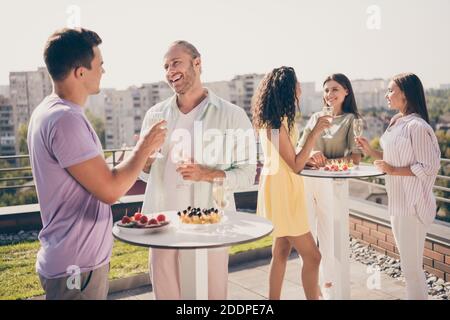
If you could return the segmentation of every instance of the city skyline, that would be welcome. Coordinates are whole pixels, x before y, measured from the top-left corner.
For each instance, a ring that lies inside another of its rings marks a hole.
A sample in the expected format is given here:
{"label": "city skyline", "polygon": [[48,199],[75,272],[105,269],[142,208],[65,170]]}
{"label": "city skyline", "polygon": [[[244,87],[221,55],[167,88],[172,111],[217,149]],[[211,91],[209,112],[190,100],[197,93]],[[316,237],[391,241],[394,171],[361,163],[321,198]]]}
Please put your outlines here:
{"label": "city skyline", "polygon": [[125,4],[102,1],[69,1],[30,3],[19,0],[5,5],[4,16],[0,22],[1,30],[11,30],[3,35],[3,42],[8,44],[8,50],[2,52],[3,59],[0,65],[0,85],[7,85],[9,73],[13,71],[33,70],[43,65],[42,56],[43,47],[47,38],[55,29],[65,26],[73,13],[67,11],[70,5],[76,5],[80,8],[81,26],[98,31],[104,42],[101,47],[105,63],[106,72],[101,87],[121,89],[164,80],[162,58],[168,45],[174,40],[182,38],[191,41],[203,55],[203,81],[209,82],[228,80],[239,74],[264,73],[279,65],[292,65],[296,70],[300,81],[320,83],[329,73],[342,72],[352,79],[386,79],[399,72],[413,72],[419,75],[427,89],[450,83],[450,44],[446,39],[450,30],[450,21],[446,16],[450,9],[450,2],[445,0],[420,1],[350,0],[340,3],[328,0],[310,2],[287,0],[278,2],[249,0],[241,2],[236,0],[211,2],[204,0],[160,2],[142,3],[136,0],[131,0]]}

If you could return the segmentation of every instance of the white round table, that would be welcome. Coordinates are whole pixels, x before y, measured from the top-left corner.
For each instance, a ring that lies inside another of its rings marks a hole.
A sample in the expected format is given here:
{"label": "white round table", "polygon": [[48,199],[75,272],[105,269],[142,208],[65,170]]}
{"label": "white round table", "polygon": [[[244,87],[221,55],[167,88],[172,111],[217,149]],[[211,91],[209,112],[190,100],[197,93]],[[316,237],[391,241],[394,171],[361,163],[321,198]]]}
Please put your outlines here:
{"label": "white round table", "polygon": [[330,171],[306,169],[300,172],[300,175],[307,177],[314,178],[329,179],[333,187],[333,206],[334,246],[336,278],[333,285],[336,299],[350,299],[350,262],[349,258],[350,254],[349,249],[349,195],[348,178],[360,178],[380,176],[385,174],[372,165],[365,164],[361,164],[347,172],[334,172]]}
{"label": "white round table", "polygon": [[121,241],[134,245],[153,248],[172,249],[180,249],[180,279],[181,295],[182,299],[208,299],[208,269],[207,248],[227,247],[232,245],[250,242],[254,241],[266,236],[272,232],[273,228],[271,222],[261,217],[254,214],[226,211],[224,221],[216,225],[201,226],[185,225],[181,224],[175,211],[162,211],[170,222],[169,227],[165,230],[158,232],[142,235],[136,235],[124,234],[115,224],[113,228],[113,233],[114,237]]}

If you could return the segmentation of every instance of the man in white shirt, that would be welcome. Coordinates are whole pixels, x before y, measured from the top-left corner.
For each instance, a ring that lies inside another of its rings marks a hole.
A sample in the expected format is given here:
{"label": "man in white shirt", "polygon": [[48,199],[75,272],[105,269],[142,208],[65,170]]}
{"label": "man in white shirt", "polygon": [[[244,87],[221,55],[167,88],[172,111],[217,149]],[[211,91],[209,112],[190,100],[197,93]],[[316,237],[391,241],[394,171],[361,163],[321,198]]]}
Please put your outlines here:
{"label": "man in white shirt", "polygon": [[[149,109],[143,121],[142,133],[155,122],[153,115],[158,112],[168,123],[168,138],[161,150],[163,157],[149,160],[143,171],[149,173],[147,177],[140,175],[145,181],[148,177],[148,182],[143,205],[143,212],[148,213],[165,210],[182,210],[188,207],[210,208],[214,206],[212,198],[212,182],[214,178],[222,177],[226,179],[231,192],[253,185],[256,173],[256,150],[252,126],[244,110],[218,97],[210,90],[203,87],[200,79],[201,69],[201,57],[197,49],[191,44],[185,41],[176,41],[169,48],[164,58],[164,67],[168,84],[174,90],[175,95]],[[151,249],[151,272],[153,288],[156,299],[180,299],[179,266],[179,250]],[[227,299],[228,248],[208,249],[208,299]],[[177,160],[182,154],[193,162],[177,169]],[[230,130],[239,130],[238,134],[234,133],[233,144],[229,143]],[[216,145],[219,140],[218,152],[208,152]],[[235,209],[234,199],[231,193],[230,208]]]}

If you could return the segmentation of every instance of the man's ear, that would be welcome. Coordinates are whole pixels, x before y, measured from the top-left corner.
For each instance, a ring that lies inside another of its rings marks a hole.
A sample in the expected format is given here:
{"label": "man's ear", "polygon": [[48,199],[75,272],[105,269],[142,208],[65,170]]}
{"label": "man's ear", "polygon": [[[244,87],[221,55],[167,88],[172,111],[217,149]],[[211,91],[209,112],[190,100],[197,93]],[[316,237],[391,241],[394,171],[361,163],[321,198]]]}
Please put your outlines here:
{"label": "man's ear", "polygon": [[201,67],[201,59],[202,58],[198,57],[194,59],[194,66],[199,67]]}
{"label": "man's ear", "polygon": [[79,79],[83,77],[84,73],[84,68],[82,67],[76,67],[73,71],[75,79]]}

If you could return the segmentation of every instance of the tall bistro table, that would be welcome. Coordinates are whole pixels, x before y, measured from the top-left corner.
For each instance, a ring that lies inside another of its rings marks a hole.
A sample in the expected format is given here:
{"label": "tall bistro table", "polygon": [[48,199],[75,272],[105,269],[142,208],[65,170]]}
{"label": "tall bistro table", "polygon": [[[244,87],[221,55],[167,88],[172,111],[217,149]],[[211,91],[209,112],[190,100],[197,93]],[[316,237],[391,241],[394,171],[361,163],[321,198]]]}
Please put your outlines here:
{"label": "tall bistro table", "polygon": [[235,212],[226,212],[222,222],[215,225],[182,225],[175,211],[167,211],[163,212],[170,221],[169,227],[165,230],[153,233],[142,235],[136,235],[124,234],[116,224],[113,226],[113,233],[114,237],[121,241],[134,245],[153,248],[168,249],[180,249],[180,280],[181,298],[184,300],[208,300],[208,262],[207,249],[223,247],[255,241],[271,233],[273,229],[271,222],[261,217],[254,214]]}
{"label": "tall bistro table", "polygon": [[348,179],[353,178],[363,178],[380,176],[384,174],[372,165],[361,164],[353,168],[348,172],[337,172],[325,171],[322,169],[318,170],[304,169],[299,175],[320,179],[330,179],[332,184],[333,196],[333,208],[334,244],[335,268],[337,276],[333,284],[335,292],[336,299],[342,300],[346,300],[350,299],[350,282],[349,239],[349,190]]}

